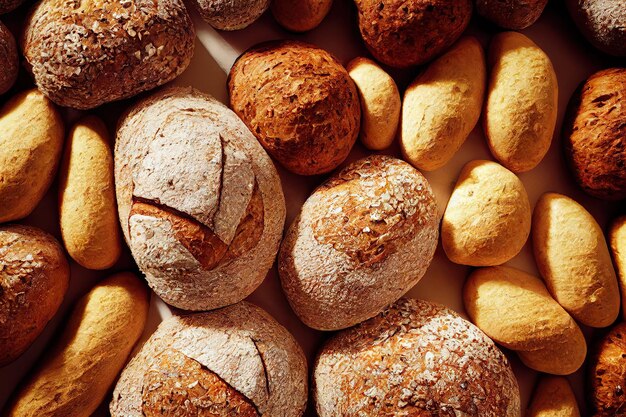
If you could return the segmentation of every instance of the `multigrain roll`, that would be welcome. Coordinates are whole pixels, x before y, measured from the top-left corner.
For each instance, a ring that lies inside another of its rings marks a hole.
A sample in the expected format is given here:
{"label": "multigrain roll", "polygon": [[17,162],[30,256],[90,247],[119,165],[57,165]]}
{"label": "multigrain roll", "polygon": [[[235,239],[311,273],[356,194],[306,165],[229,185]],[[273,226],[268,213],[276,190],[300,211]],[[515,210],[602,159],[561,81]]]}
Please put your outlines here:
{"label": "multigrain roll", "polygon": [[127,98],[170,81],[180,74],[188,65],[193,54],[195,34],[192,22],[181,0],[44,0],[38,3],[25,25],[22,42],[24,55],[40,90],[58,105],[80,109],[90,109],[111,101]]}
{"label": "multigrain roll", "polygon": [[228,80],[231,107],[250,129],[270,155],[288,170],[301,175],[314,175],[330,172],[346,159],[358,136],[361,113],[359,99],[355,84],[336,58],[329,53],[315,46],[295,41],[276,41],[255,46],[237,59],[230,72]]}
{"label": "multigrain roll", "polygon": [[425,63],[440,54],[453,44],[461,35],[468,25],[472,14],[472,1],[465,0],[355,0],[358,11],[360,32],[365,44],[375,58],[384,64],[394,67],[407,67]]}
{"label": "multigrain roll", "polygon": [[402,299],[377,316],[353,328],[338,333],[324,345],[318,355],[313,372],[313,396],[319,417],[402,416],[422,416],[426,417],[447,416],[521,417],[519,390],[517,383],[507,359],[488,337],[476,327],[446,307],[425,301]]}
{"label": "multigrain roll", "polygon": [[431,262],[437,245],[438,231],[438,216],[434,195],[426,179],[410,165],[400,160],[386,156],[374,155],[351,164],[319,187],[307,200],[286,234],[280,251],[278,265],[283,288],[293,309],[303,322],[311,327],[322,330],[335,330],[351,326],[376,315],[387,305],[397,300],[420,280]]}
{"label": "multigrain roll", "polygon": [[269,8],[270,0],[193,0],[192,2],[196,7],[201,17],[213,27],[217,29],[230,31],[242,29],[250,25],[256,20]]}
{"label": "multigrain roll", "polygon": [[[13,85],[17,79],[19,68],[19,59],[15,40],[12,34],[0,20],[0,61],[3,65],[0,65],[0,95],[8,91]],[[0,0],[0,11],[2,8],[2,1]]]}
{"label": "multigrain roll", "polygon": [[202,416],[231,417],[301,417],[307,402],[307,364],[301,349],[290,333],[263,310],[249,303],[243,302],[212,312],[171,318],[164,321],[124,370],[116,386],[110,406],[111,417]]}
{"label": "multigrain roll", "polygon": [[274,261],[284,227],[285,203],[279,177],[269,157],[240,119],[233,112],[210,96],[193,89],[173,87],[162,91],[140,102],[125,115],[118,128],[115,155],[115,172],[118,210],[124,236],[139,267],[156,293],[168,303],[176,307],[189,310],[209,310],[238,302],[254,291],[263,280]]}
{"label": "multigrain roll", "polygon": [[52,236],[35,227],[15,225],[0,226],[0,367],[11,362],[23,353],[43,330],[48,322],[54,315],[61,304],[68,287],[70,270],[62,248]]}
{"label": "multigrain roll", "polygon": [[568,115],[564,124],[564,144],[566,156],[576,181],[583,190],[594,197],[609,200],[618,200],[626,198],[626,145],[626,86],[626,68],[613,68],[600,71],[590,76],[570,100]]}
{"label": "multigrain roll", "polygon": [[522,30],[534,24],[539,18],[548,2],[548,0],[476,0],[476,7],[477,13],[488,20],[503,28],[515,30]]}
{"label": "multigrain roll", "polygon": [[594,345],[590,356],[587,374],[587,389],[591,415],[599,417],[619,417],[624,416],[624,382],[626,378],[626,323],[622,322],[616,325]]}
{"label": "multigrain roll", "polygon": [[608,54],[616,56],[626,56],[626,7],[622,0],[566,0],[565,2],[574,21],[582,33],[593,46]]}

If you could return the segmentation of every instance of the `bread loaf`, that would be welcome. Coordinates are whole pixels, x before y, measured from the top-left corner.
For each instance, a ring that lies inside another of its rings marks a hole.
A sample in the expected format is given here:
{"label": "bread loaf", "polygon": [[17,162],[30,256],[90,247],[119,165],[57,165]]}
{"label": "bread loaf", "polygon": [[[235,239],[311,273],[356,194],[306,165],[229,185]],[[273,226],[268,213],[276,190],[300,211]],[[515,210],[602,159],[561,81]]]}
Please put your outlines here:
{"label": "bread loaf", "polygon": [[336,58],[329,53],[315,46],[295,41],[278,41],[257,45],[240,56],[231,69],[228,80],[231,107],[246,124],[270,155],[288,170],[301,175],[322,174],[333,170],[347,157],[358,136],[360,120],[360,108],[358,94],[354,83]]}
{"label": "bread loaf", "polygon": [[[17,79],[19,68],[19,59],[15,40],[12,34],[0,20],[0,61],[3,65],[0,65],[0,95],[8,91],[13,85]],[[0,11],[2,8],[2,0],[0,0]]]}
{"label": "bread loaf", "polygon": [[63,122],[55,106],[38,90],[30,90],[19,93],[5,104],[0,111],[0,188],[0,223],[20,219],[30,214],[41,200],[52,182],[61,156],[64,136]]}
{"label": "bread loaf", "polygon": [[524,185],[516,175],[495,162],[476,160],[466,164],[460,174],[445,211],[441,226],[442,246],[450,260],[456,263],[474,266],[495,266],[506,262],[518,254],[526,242],[530,232],[531,218],[530,204]]}
{"label": "bread loaf", "polygon": [[616,325],[594,345],[590,356],[587,374],[587,385],[590,410],[593,416],[601,417],[624,416],[624,382],[626,378],[626,323],[622,323]]}
{"label": "bread loaf", "polygon": [[465,308],[471,320],[493,340],[506,348],[514,350],[526,365],[538,371],[559,375],[565,375],[575,372],[583,364],[586,354],[586,342],[581,330],[572,318],[550,295],[540,279],[514,268],[503,266],[476,269],[470,276],[464,285],[463,296]]}
{"label": "bread loaf", "polygon": [[105,269],[111,267],[120,256],[121,246],[113,176],[113,159],[106,127],[102,121],[94,116],[83,118],[76,124],[69,134],[60,171],[59,188],[59,203],[60,225],[65,247],[72,258],[81,265],[90,269]]}
{"label": "bread loaf", "polygon": [[558,108],[558,83],[550,58],[532,40],[517,32],[504,32],[498,34],[492,39],[488,54],[488,66],[490,70],[490,77],[483,121],[485,132],[492,155],[506,167],[516,173],[528,171],[537,166],[550,148],[555,128]]}
{"label": "bread loaf", "polygon": [[164,321],[124,370],[116,386],[110,406],[111,417],[201,416],[228,417],[236,416],[247,417],[301,417],[307,401],[307,369],[306,360],[300,348],[289,332],[264,311],[250,303],[242,302],[232,306],[211,312],[171,318]]}
{"label": "bread loaf", "polygon": [[[626,216],[621,216],[614,220],[612,223],[609,234],[609,242],[613,260],[616,268],[618,283],[623,300],[626,299]],[[626,303],[622,302],[622,317],[626,319]]]}
{"label": "bread loaf", "polygon": [[191,88],[174,87],[162,91],[136,104],[119,124],[115,153],[115,177],[120,220],[126,240],[137,263],[155,292],[169,304],[186,310],[208,310],[236,303],[251,294],[263,280],[274,261],[284,227],[285,204],[279,177],[271,161],[250,132],[234,113],[211,97]]}
{"label": "bread loaf", "polygon": [[248,26],[256,20],[269,8],[270,0],[193,0],[192,2],[196,7],[201,17],[208,23],[216,29],[229,31],[242,29]]}
{"label": "bread loaf", "polygon": [[580,417],[580,414],[576,398],[567,379],[563,377],[547,376],[541,376],[535,390],[527,415],[527,417]]}
{"label": "bread loaf", "polygon": [[361,35],[367,47],[375,58],[384,64],[394,67],[407,67],[425,63],[440,54],[452,45],[460,36],[468,26],[472,13],[472,2],[468,0],[408,0],[355,0],[358,11],[359,25]]}
{"label": "bread loaf", "polygon": [[521,417],[518,385],[507,359],[484,333],[456,313],[441,305],[419,300],[402,299],[377,316],[355,327],[338,333],[325,343],[318,355],[313,372],[313,396],[319,417],[402,416],[421,416],[426,417],[447,416]]}
{"label": "bread loaf", "polygon": [[334,0],[273,0],[271,3],[271,9],[274,16],[278,23],[286,29],[295,32],[305,32],[314,29],[319,25],[329,12]]}
{"label": "bread loaf", "polygon": [[534,209],[532,230],[535,259],[539,270],[550,292],[558,303],[578,321],[591,327],[606,327],[615,321],[620,311],[620,299],[617,281],[603,232],[591,214],[575,201],[568,197],[557,193],[545,193],[538,201]]}
{"label": "bread loaf", "polygon": [[147,318],[148,306],[148,292],[140,280],[131,273],[120,273],[105,279],[80,300],[75,307],[61,336],[23,386],[16,392],[6,417],[89,417],[104,399],[125,363],[132,348],[141,335]]}
{"label": "bread loaf", "polygon": [[566,0],[565,3],[569,11],[571,16],[581,32],[593,46],[608,54],[616,56],[626,56],[626,8],[622,0]]}
{"label": "bread loaf", "polygon": [[437,245],[438,225],[436,202],[428,181],[415,169],[401,160],[381,155],[374,155],[353,163],[321,185],[305,202],[299,214],[290,227],[281,246],[278,265],[282,286],[293,309],[304,323],[316,329],[333,330],[349,327],[378,314],[384,307],[398,299],[419,281],[431,262]]}
{"label": "bread loaf", "polygon": [[609,200],[618,200],[626,198],[626,147],[623,142],[626,135],[626,102],[626,68],[610,68],[591,75],[571,99],[564,127],[564,136],[563,140],[566,156],[576,181],[583,190],[594,197]]}
{"label": "bread loaf", "polygon": [[476,0],[476,7],[477,13],[488,20],[503,28],[515,30],[522,30],[534,24],[539,18],[548,2],[548,0]]}
{"label": "bread loaf", "polygon": [[2,225],[0,229],[0,367],[9,363],[21,355],[43,330],[48,322],[54,315],[62,302],[68,286],[69,276],[69,266],[62,249],[56,240],[50,235],[35,227],[14,225]]}
{"label": "bread loaf", "polygon": [[462,39],[449,51],[429,65],[426,70],[417,77],[406,90],[402,107],[402,123],[400,131],[400,141],[403,155],[407,161],[419,169],[431,171],[442,167],[454,156],[478,122],[482,109],[486,80],[486,66],[484,52],[479,42],[474,37],[467,37]]}
{"label": "bread loaf", "polygon": [[193,54],[195,34],[192,22],[182,0],[42,0],[37,4],[25,26],[22,43],[24,54],[39,89],[58,105],[80,109],[90,109],[105,103],[130,97],[163,84],[175,78],[187,67]]}

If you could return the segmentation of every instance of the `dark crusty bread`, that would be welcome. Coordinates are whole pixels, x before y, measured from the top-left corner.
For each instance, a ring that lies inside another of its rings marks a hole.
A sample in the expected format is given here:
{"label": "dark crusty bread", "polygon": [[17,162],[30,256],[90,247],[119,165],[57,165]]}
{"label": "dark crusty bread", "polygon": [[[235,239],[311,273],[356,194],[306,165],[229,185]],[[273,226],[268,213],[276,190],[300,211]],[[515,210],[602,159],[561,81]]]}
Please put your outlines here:
{"label": "dark crusty bread", "polygon": [[589,361],[587,380],[589,385],[587,390],[591,414],[598,417],[621,417],[626,415],[625,405],[626,399],[626,323],[622,322],[614,326],[592,349]]}
{"label": "dark crusty bread", "polygon": [[193,416],[234,417],[299,417],[303,414],[307,399],[307,369],[306,360],[299,346],[288,331],[263,310],[249,303],[243,302],[216,311],[171,318],[164,321],[124,370],[116,386],[110,408],[112,417]]}
{"label": "dark crusty bread", "polygon": [[476,7],[477,13],[488,20],[503,28],[516,30],[520,30],[530,26],[538,20],[547,4],[548,0],[476,0]]}
{"label": "dark crusty bread", "polygon": [[284,227],[285,205],[280,179],[269,157],[241,120],[229,108],[193,88],[167,88],[134,106],[122,120],[118,128],[115,155],[115,172],[117,199],[122,229],[136,262],[157,294],[171,305],[188,310],[206,310],[222,307],[242,300],[255,290],[265,277],[275,258]]}
{"label": "dark crusty bread", "polygon": [[459,38],[469,23],[472,12],[472,0],[355,0],[358,9],[359,25],[362,37],[367,47],[377,60],[387,65],[395,67],[407,67],[422,64],[432,59],[443,52]]}
{"label": "dark crusty bread", "polygon": [[15,40],[12,34],[0,20],[0,94],[3,94],[11,88],[17,79],[19,68],[19,59]]}
{"label": "dark crusty bread", "polygon": [[34,227],[15,225],[2,225],[0,229],[0,366],[7,364],[22,354],[42,331],[48,322],[54,315],[62,302],[69,283],[69,266],[60,244],[50,235]]}
{"label": "dark crusty bread", "polygon": [[564,124],[564,146],[569,165],[579,186],[590,195],[607,200],[618,200],[626,198],[626,136],[626,68],[612,68],[600,71],[590,76],[573,96],[569,104],[568,115]]}
{"label": "dark crusty bread", "polygon": [[565,2],[574,21],[582,33],[593,46],[608,54],[618,56],[626,56],[626,5],[623,0],[566,0]]}
{"label": "dark crusty bread", "polygon": [[38,87],[51,99],[59,105],[81,109],[89,109],[111,101],[127,98],[170,81],[182,72],[188,65],[193,54],[195,34],[192,22],[181,0],[42,0],[33,11],[25,26],[22,42],[25,58],[30,66]]}
{"label": "dark crusty bread", "polygon": [[329,172],[345,160],[356,140],[359,131],[361,110],[356,86],[338,60],[329,53],[313,45],[292,41],[278,41],[258,45],[240,56],[231,69],[228,82],[231,108],[239,115],[267,151],[287,169],[300,175],[311,175]]}
{"label": "dark crusty bread", "polygon": [[517,417],[521,416],[519,389],[507,358],[483,332],[448,308],[431,302],[409,299],[402,299],[377,316],[353,328],[341,332],[331,338],[320,350],[313,372],[313,396],[319,417],[403,416],[428,417],[451,416],[480,417]]}
{"label": "dark crusty bread", "polygon": [[13,10],[23,3],[24,0],[0,0],[0,14],[8,13],[9,12]]}
{"label": "dark crusty bread", "polygon": [[216,29],[229,31],[243,29],[255,21],[269,8],[270,0],[193,0],[192,2],[196,7],[199,13],[204,20]]}
{"label": "dark crusty bread", "polygon": [[414,168],[406,162],[386,156],[374,155],[351,164],[318,188],[307,200],[286,234],[279,255],[279,271],[283,288],[293,309],[303,322],[311,327],[322,330],[334,330],[349,327],[378,314],[384,307],[398,299],[420,280],[432,260],[437,245],[438,231],[438,217],[435,199],[427,180]]}

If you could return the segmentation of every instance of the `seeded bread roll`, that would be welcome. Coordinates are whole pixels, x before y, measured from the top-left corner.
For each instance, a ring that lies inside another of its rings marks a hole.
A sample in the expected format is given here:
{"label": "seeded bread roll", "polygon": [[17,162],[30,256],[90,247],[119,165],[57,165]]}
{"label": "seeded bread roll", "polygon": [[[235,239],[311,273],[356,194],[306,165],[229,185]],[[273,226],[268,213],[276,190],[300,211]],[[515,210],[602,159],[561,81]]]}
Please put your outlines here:
{"label": "seeded bread roll", "polygon": [[110,408],[112,417],[202,416],[223,417],[301,417],[304,411],[307,399],[307,364],[301,349],[290,333],[263,310],[249,303],[243,302],[212,312],[171,318],[164,321],[124,370],[115,388]]}
{"label": "seeded bread roll", "polygon": [[285,168],[297,174],[306,175],[322,174],[333,170],[347,157],[358,136],[361,113],[357,89],[354,83],[336,58],[329,53],[313,45],[292,41],[279,41],[266,43],[256,46],[239,57],[230,71],[228,82],[231,107],[247,125],[270,155],[280,162]]}
{"label": "seeded bread roll", "polygon": [[592,350],[589,361],[587,379],[588,396],[591,415],[598,417],[619,417],[624,416],[624,397],[626,389],[624,382],[626,378],[626,323],[621,323],[616,325],[601,339],[595,345]]}
{"label": "seeded bread roll", "polygon": [[256,20],[269,8],[270,0],[192,0],[202,18],[213,27],[220,30],[232,31],[242,29],[250,25]]}
{"label": "seeded bread roll", "polygon": [[[19,69],[19,59],[15,40],[12,34],[0,20],[0,62],[2,63],[0,66],[0,95],[8,91],[14,84],[17,78]],[[0,1],[0,10],[2,7]]]}
{"label": "seeded bread roll", "polygon": [[358,10],[360,32],[367,47],[377,60],[392,67],[407,67],[425,63],[443,52],[455,42],[465,30],[469,23],[472,13],[472,1],[466,0],[355,0]]}
{"label": "seeded bread roll", "polygon": [[508,360],[487,336],[476,327],[446,307],[425,301],[402,299],[377,316],[353,328],[338,333],[323,346],[318,356],[313,373],[313,396],[319,417],[404,416],[436,417],[442,416],[493,417],[517,417],[521,416],[519,389]]}
{"label": "seeded bread roll", "polygon": [[608,54],[616,56],[626,56],[626,5],[623,0],[566,0],[565,2],[574,21],[582,33],[593,46]]}
{"label": "seeded bread roll", "polygon": [[600,71],[590,76],[582,86],[573,96],[569,104],[568,115],[564,124],[564,143],[566,156],[576,181],[583,190],[594,197],[609,200],[618,200],[626,198],[626,146],[624,145],[626,136],[626,89],[626,68],[613,68]]}
{"label": "seeded bread roll", "polygon": [[279,271],[283,288],[293,309],[304,323],[319,330],[334,330],[348,327],[372,317],[403,295],[421,279],[431,262],[437,245],[438,231],[437,207],[433,193],[426,179],[410,165],[400,160],[386,156],[374,155],[351,164],[318,188],[307,200],[285,236],[279,256]]}
{"label": "seeded bread roll", "polygon": [[15,225],[0,226],[0,367],[11,362],[23,353],[43,330],[48,322],[54,315],[61,304],[68,287],[69,277],[69,266],[62,249],[58,242],[50,235],[34,227]]}
{"label": "seeded bread roll", "polygon": [[25,26],[22,42],[23,51],[39,89],[53,101],[60,105],[80,109],[89,109],[108,102],[130,97],[163,84],[175,78],[187,67],[193,54],[195,34],[192,22],[181,0],[43,0],[38,3]]}
{"label": "seeded bread roll", "polygon": [[115,155],[115,171],[117,198],[120,220],[126,240],[137,263],[155,292],[168,303],[179,308],[191,310],[208,310],[235,303],[247,297],[264,279],[275,258],[284,227],[285,203],[278,175],[270,159],[240,119],[225,106],[209,96],[191,88],[168,88],[137,104],[123,119],[118,128]]}

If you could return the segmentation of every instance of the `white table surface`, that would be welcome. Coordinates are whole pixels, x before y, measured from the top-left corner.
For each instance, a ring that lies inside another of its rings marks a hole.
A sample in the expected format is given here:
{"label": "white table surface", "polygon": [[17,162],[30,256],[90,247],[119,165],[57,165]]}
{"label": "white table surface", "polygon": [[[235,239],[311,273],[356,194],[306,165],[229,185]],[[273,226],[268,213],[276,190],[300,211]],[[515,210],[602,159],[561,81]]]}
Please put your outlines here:
{"label": "white table surface", "polygon": [[[523,32],[543,48],[553,61],[559,84],[559,115],[553,144],[547,156],[537,168],[520,176],[526,187],[533,207],[541,193],[555,191],[569,195],[584,205],[605,229],[608,221],[625,208],[616,204],[610,204],[588,197],[576,188],[564,163],[560,137],[561,123],[568,100],[579,83],[596,70],[626,63],[622,60],[607,57],[591,48],[573,26],[560,0],[553,0],[539,21]],[[227,102],[226,77],[233,62],[241,52],[261,41],[285,38],[305,40],[331,51],[345,64],[355,56],[368,55],[359,36],[355,8],[350,0],[336,0],[331,12],[318,28],[301,36],[282,30],[269,12],[248,28],[235,32],[216,32],[193,13],[198,36],[194,58],[190,66],[173,84],[191,85]],[[60,310],[42,334],[24,355],[13,363],[0,369],[0,410],[9,397],[11,392],[40,356],[46,353],[46,345],[57,338],[72,304],[100,278],[116,271],[136,268],[127,250],[116,266],[109,271],[91,272],[73,263],[70,289]],[[439,246],[434,260],[424,278],[409,292],[409,296],[440,302],[449,306],[464,315],[461,294],[462,285],[470,269],[449,262]],[[275,268],[273,267],[264,283],[249,299],[264,308],[293,333],[311,360],[326,335],[306,327],[292,313],[282,293]],[[425,174],[433,188],[442,214],[461,167],[472,159],[492,159],[479,124],[452,160],[444,168]],[[287,227],[309,194],[325,177],[300,177],[279,168],[288,206]],[[56,183],[34,212],[21,223],[36,225],[59,237],[56,201]],[[537,373],[524,367],[513,353],[505,352],[511,361],[521,389],[522,405],[526,407]],[[500,30],[475,16],[467,33],[476,36],[486,47],[491,36]],[[171,314],[163,302],[153,295],[149,321],[143,339],[148,337],[162,318]],[[106,120],[112,133],[120,111],[134,100],[104,106],[94,112]],[[520,254],[507,264],[537,274],[529,241]],[[402,91],[418,72],[419,68],[391,71]],[[570,377],[582,409],[584,411],[583,374],[583,369]],[[19,12],[0,17],[15,32],[24,12]],[[355,160],[368,153],[357,143],[347,161]],[[29,76],[22,74],[16,91],[30,84]],[[396,142],[386,153],[399,156],[399,148]],[[81,113],[65,110],[68,120],[73,120]],[[104,403],[96,415],[108,415]],[[590,329],[584,329],[589,341],[593,336]],[[307,416],[314,415],[310,406]],[[0,98],[0,103],[6,101],[6,95]]]}

